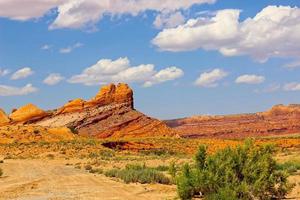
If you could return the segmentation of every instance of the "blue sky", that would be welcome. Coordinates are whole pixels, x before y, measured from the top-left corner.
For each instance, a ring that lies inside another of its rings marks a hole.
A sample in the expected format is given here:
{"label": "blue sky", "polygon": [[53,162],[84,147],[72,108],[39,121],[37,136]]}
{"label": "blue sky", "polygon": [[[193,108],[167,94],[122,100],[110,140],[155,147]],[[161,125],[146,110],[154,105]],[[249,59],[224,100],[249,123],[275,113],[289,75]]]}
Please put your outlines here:
{"label": "blue sky", "polygon": [[146,0],[107,0],[105,4],[95,0],[50,0],[45,3],[38,0],[25,1],[17,0],[0,0],[0,107],[7,111],[30,102],[44,109],[52,109],[60,106],[71,99],[80,97],[87,99],[95,95],[101,85],[110,82],[128,82],[135,92],[135,107],[142,112],[161,119],[165,119],[204,114],[225,114],[263,111],[275,104],[300,103],[300,97],[300,0],[262,0],[258,1],[210,0],[194,0],[188,1],[172,0],[166,1]]}

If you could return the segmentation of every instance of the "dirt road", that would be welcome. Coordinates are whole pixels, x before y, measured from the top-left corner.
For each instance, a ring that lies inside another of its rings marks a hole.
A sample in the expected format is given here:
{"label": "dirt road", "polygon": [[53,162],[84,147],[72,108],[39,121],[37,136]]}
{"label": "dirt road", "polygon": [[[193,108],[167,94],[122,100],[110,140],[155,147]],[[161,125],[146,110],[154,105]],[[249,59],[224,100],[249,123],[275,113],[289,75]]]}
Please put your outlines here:
{"label": "dirt road", "polygon": [[110,179],[102,175],[95,175],[79,169],[75,169],[74,166],[65,166],[66,161],[44,160],[6,160],[1,166],[4,172],[3,176],[0,180],[0,199],[3,200],[11,199],[20,200],[72,200],[95,200],[93,199],[114,200],[161,199],[173,199],[176,195],[176,190],[174,186],[154,185],[126,184]]}

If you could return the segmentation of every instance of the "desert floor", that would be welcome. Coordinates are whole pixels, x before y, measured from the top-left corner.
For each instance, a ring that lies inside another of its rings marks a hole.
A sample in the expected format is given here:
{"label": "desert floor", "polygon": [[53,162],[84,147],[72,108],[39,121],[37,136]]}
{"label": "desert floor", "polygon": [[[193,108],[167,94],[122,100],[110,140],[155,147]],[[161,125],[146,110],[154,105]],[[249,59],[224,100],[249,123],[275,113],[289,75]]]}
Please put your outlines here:
{"label": "desert floor", "polygon": [[2,168],[5,174],[0,180],[0,199],[37,200],[47,199],[51,200],[88,199],[122,199],[126,200],[145,199],[174,199],[176,196],[176,190],[175,186],[157,185],[125,184],[119,181],[108,178],[103,175],[92,174],[82,169],[77,169],[70,165],[66,165],[67,162],[63,160],[5,160],[5,163],[2,164]]}
{"label": "desert floor", "polygon": [[[139,164],[154,167],[162,166],[167,167],[174,161],[179,167],[188,162],[193,162],[193,155],[199,145],[203,143],[208,145],[212,153],[217,149],[235,145],[241,143],[241,141],[231,140],[202,140],[162,139],[132,140],[124,142],[117,141],[119,145],[115,146],[110,143],[108,146],[117,148],[108,149],[106,143],[112,141],[84,140],[79,140],[68,142],[49,143],[47,142],[24,144],[14,144],[0,145],[0,163],[0,167],[3,171],[3,175],[0,179],[0,200],[70,200],[76,199],[85,200],[94,199],[115,200],[119,199],[130,200],[140,199],[155,200],[171,200],[178,199],[175,185],[149,184],[127,184],[118,179],[107,177],[102,173],[110,169],[123,168],[128,164]],[[270,142],[277,144],[280,148],[276,158],[279,162],[285,162],[291,160],[300,160],[299,138],[293,139],[274,139]],[[288,195],[288,199],[300,199],[300,170],[290,177],[290,181],[296,184],[292,192]],[[87,168],[87,166],[104,171],[101,173],[91,173]],[[257,141],[258,144],[271,141]],[[169,175],[167,170],[162,172],[167,176]]]}

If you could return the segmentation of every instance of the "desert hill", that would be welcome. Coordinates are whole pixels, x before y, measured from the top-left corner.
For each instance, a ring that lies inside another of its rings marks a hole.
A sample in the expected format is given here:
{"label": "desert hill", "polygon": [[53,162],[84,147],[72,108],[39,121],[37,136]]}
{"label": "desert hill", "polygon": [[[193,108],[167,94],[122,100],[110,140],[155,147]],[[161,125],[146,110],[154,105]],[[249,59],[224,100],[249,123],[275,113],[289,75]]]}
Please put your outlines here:
{"label": "desert hill", "polygon": [[195,116],[186,118],[170,120],[165,121],[167,125],[175,129],[182,137],[197,138],[201,137],[226,138],[242,138],[246,137],[269,136],[300,133],[300,105],[293,104],[288,106],[282,105],[276,105],[266,112],[262,112],[250,114],[231,115],[213,116]]}
{"label": "desert hill", "polygon": [[99,138],[104,138],[113,137],[117,138],[130,137],[138,137],[171,136],[175,134],[175,131],[165,125],[165,123],[156,119],[149,117],[134,109],[133,90],[126,84],[121,83],[117,85],[111,84],[102,87],[96,96],[90,100],[76,99],[70,101],[60,108],[55,110],[46,112],[34,105],[28,104],[16,110],[7,117],[4,112],[0,112],[0,124],[7,125],[27,125],[41,127],[53,128],[66,127],[70,129],[75,133],[84,136],[91,136]]}

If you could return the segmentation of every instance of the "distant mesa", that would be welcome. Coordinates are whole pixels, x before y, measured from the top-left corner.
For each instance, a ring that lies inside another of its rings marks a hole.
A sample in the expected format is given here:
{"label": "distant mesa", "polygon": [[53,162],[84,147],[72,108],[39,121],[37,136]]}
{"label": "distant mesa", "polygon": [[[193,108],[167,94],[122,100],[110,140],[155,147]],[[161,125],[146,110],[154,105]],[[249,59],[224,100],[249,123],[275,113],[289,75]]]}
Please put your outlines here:
{"label": "distant mesa", "polygon": [[181,137],[194,138],[240,138],[251,137],[272,136],[290,134],[296,134],[300,133],[300,105],[296,104],[289,105],[276,105],[266,112],[262,112],[251,114],[228,115],[218,116],[196,116],[179,119],[165,121],[167,125],[175,129]]}

